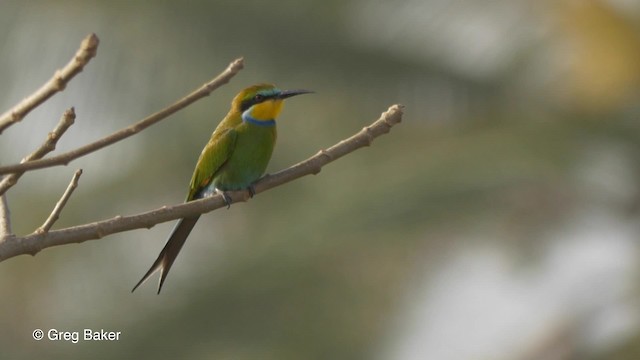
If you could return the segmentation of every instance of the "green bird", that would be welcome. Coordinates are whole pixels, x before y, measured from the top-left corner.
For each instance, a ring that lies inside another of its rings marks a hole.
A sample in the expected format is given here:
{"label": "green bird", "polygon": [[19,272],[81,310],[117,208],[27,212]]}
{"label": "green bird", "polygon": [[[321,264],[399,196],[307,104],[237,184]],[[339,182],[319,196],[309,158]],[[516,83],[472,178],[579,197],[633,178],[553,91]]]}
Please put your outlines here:
{"label": "green bird", "polygon": [[[254,191],[252,185],[265,171],[272,154],[276,139],[276,124],[275,119],[281,112],[284,99],[312,92],[305,90],[281,90],[270,84],[258,84],[242,90],[233,100],[230,111],[215,129],[200,155],[190,182],[186,202],[207,197],[218,192],[222,193],[226,203],[230,206],[230,200],[224,191],[248,189],[253,197]],[[132,292],[158,270],[161,271],[157,293],[159,294],[169,271],[187,238],[201,215],[181,219],[174,228],[166,244],[148,271],[134,287]]]}

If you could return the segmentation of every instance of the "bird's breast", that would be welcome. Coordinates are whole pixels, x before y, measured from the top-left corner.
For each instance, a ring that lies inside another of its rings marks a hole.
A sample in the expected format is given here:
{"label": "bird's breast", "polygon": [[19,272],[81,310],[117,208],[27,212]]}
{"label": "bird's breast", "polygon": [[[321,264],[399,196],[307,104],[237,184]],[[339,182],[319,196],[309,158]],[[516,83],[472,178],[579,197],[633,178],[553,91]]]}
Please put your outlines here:
{"label": "bird's breast", "polygon": [[276,138],[276,131],[275,126],[266,127],[258,126],[247,123],[244,123],[236,128],[238,133],[235,147],[230,157],[214,178],[215,187],[221,190],[238,190],[246,188],[258,179],[264,174],[273,152]]}

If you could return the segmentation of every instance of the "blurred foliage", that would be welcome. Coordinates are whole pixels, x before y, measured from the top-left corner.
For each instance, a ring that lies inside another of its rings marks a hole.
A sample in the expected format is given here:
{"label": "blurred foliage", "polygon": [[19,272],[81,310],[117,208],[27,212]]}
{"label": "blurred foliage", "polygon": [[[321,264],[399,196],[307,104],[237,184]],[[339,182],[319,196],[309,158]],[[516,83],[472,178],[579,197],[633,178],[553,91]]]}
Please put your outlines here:
{"label": "blurred foliage", "polygon": [[[2,2],[0,8],[0,83],[5,84],[0,108],[5,110],[35,89],[67,60],[87,32],[95,32],[101,40],[97,58],[64,91],[0,137],[0,163],[16,162],[42,140],[66,107],[75,106],[79,119],[57,147],[62,152],[125,126],[162,107],[214,76],[236,57],[245,56],[246,68],[228,84],[203,100],[137,136],[66,166],[29,173],[9,194],[15,233],[26,234],[43,222],[76,167],[85,169],[80,185],[56,226],[63,227],[181,202],[197,156],[236,92],[250,84],[268,81],[285,88],[310,88],[317,94],[288,102],[278,123],[279,140],[269,171],[278,171],[361,129],[396,101],[406,106],[405,122],[367,148],[327,166],[318,176],[302,179],[256,197],[252,201],[204,216],[176,263],[160,297],[149,284],[133,295],[128,292],[162,247],[171,223],[79,245],[48,249],[35,257],[11,259],[0,266],[1,344],[3,358],[133,358],[246,359],[495,358],[479,351],[469,358],[455,352],[474,348],[471,329],[439,334],[453,344],[446,356],[432,356],[434,349],[407,346],[420,337],[421,317],[411,315],[416,308],[430,306],[419,294],[438,296],[439,275],[455,288],[456,278],[443,271],[463,252],[499,248],[515,260],[505,276],[519,279],[524,271],[543,275],[548,254],[565,244],[574,223],[589,225],[588,213],[615,220],[616,229],[630,234],[632,255],[627,271],[602,281],[631,283],[622,295],[613,291],[602,304],[568,286],[561,313],[596,333],[605,326],[593,319],[603,307],[628,320],[625,329],[591,346],[587,339],[570,348],[568,358],[634,358],[639,315],[619,303],[638,305],[638,212],[640,201],[640,101],[640,8],[631,1],[534,1],[413,0],[402,3],[383,1],[251,1],[140,2],[114,1]],[[34,328],[80,331],[85,328],[123,331],[120,342],[35,342],[30,336]],[[521,336],[516,345],[530,350],[541,336],[532,329],[551,334],[561,319],[539,317],[536,323],[515,323]],[[507,339],[490,344],[505,359],[517,359],[527,351],[503,347]],[[503,320],[501,306],[483,308],[496,322],[476,325],[487,333]],[[443,314],[450,322],[466,313],[453,301]],[[542,293],[542,305],[554,306],[551,294]],[[613,231],[598,240],[613,242]],[[598,293],[606,286],[587,286]]]}

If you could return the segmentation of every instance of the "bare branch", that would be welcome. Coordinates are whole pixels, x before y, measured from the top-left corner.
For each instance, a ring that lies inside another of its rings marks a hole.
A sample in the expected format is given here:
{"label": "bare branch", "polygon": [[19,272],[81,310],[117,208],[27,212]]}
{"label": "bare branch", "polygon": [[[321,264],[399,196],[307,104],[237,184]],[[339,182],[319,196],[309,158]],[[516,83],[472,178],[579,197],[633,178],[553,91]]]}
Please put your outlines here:
{"label": "bare branch", "polygon": [[57,221],[62,210],[75,189],[77,187],[79,178],[82,174],[82,169],[78,169],[74,174],[69,184],[64,192],[62,196],[56,204],[53,210],[42,226],[36,230],[36,233],[45,233],[49,231],[54,223]]}
{"label": "bare branch", "polygon": [[[74,108],[72,107],[64,112],[56,127],[50,132],[42,145],[32,153],[26,157],[22,159],[21,163],[25,163],[42,158],[44,156],[55,149],[58,140],[74,122],[76,117]],[[0,195],[4,194],[9,188],[16,184],[18,180],[24,173],[24,171],[19,171],[4,177],[0,183]]]}
{"label": "bare branch", "polygon": [[81,72],[88,63],[96,54],[99,40],[95,34],[89,34],[81,43],[80,47],[73,58],[66,66],[61,69],[56,71],[52,78],[34,93],[20,102],[11,109],[0,116],[0,134],[8,127],[20,121],[32,110],[44,102],[56,93],[64,90],[68,82],[76,75]]}
{"label": "bare branch", "polygon": [[[117,216],[113,218],[92,223],[41,233],[36,232],[26,236],[13,239],[0,245],[0,261],[23,254],[30,254],[34,255],[45,248],[73,243],[79,243],[89,240],[101,238],[114,233],[143,228],[150,228],[159,223],[208,212],[227,206],[220,194],[208,198],[172,206],[166,206],[152,211],[130,216]],[[359,148],[370,145],[375,138],[390,131],[391,127],[395,125],[401,121],[403,112],[401,105],[393,105],[376,121],[353,136],[325,150],[322,150],[310,158],[275,174],[266,176],[255,183],[254,187],[257,194],[304,176],[319,173],[323,166]],[[247,201],[250,197],[247,190],[226,193],[235,202]]]}
{"label": "bare branch", "polygon": [[23,172],[36,169],[61,165],[66,165],[73,160],[113,144],[138,133],[148,127],[154,124],[200,99],[207,96],[216,89],[225,84],[243,68],[244,63],[242,58],[238,58],[229,64],[227,68],[216,77],[188,95],[169,106],[145,118],[130,126],[113,133],[98,140],[73,150],[45,159],[4,166],[0,166],[0,175],[5,174],[19,172]]}
{"label": "bare branch", "polygon": [[[267,175],[254,185],[255,192],[256,194],[286,183],[306,175],[314,174],[318,174],[321,170],[323,166],[355,150],[365,146],[370,146],[374,139],[379,136],[388,133],[392,127],[402,120],[403,110],[403,105],[396,104],[390,107],[387,111],[383,113],[379,119],[369,126],[365,127],[356,134],[347,139],[343,140],[329,148],[324,150],[320,150],[317,154],[312,157],[286,169],[272,175]],[[247,201],[248,192],[241,192],[246,196],[241,199],[232,198],[234,202],[240,200]]]}
{"label": "bare branch", "polygon": [[8,203],[6,198],[6,194],[2,194],[0,197],[0,245],[12,233],[11,228],[10,217],[10,213]]}

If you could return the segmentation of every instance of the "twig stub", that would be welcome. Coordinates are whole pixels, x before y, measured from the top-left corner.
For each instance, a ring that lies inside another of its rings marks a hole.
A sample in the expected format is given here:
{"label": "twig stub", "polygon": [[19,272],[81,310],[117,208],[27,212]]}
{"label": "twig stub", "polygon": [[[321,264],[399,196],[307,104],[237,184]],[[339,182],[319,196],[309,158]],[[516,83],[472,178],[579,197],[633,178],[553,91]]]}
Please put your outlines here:
{"label": "twig stub", "polygon": [[12,233],[11,227],[10,212],[8,204],[5,193],[0,196],[0,244],[7,240]]}

